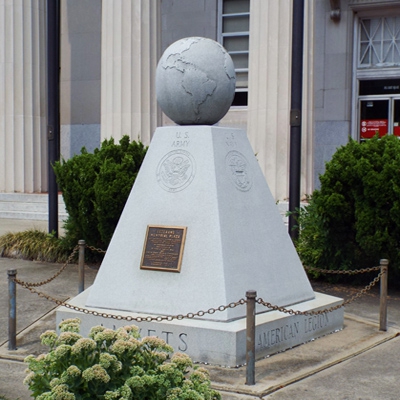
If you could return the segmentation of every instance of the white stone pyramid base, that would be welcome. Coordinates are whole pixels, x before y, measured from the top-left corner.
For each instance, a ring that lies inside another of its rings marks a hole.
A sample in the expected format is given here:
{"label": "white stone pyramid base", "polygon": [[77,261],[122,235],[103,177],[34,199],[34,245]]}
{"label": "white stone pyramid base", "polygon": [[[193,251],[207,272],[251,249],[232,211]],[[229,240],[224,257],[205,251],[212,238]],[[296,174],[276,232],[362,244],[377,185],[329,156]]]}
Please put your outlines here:
{"label": "white stone pyramid base", "polygon": [[[87,336],[92,326],[101,325],[113,329],[132,324],[138,326],[141,330],[141,336],[157,336],[165,340],[173,347],[176,352],[183,352],[189,355],[193,361],[232,367],[244,364],[246,359],[246,317],[227,322],[206,320],[201,318],[187,319],[159,322],[142,322],[119,320],[86,314],[64,307],[60,307],[57,312],[57,326],[63,319],[72,318],[79,318],[81,322],[81,335]],[[256,315],[256,360],[293,347],[343,328],[343,307],[330,313],[313,316],[307,316],[299,315],[293,316],[275,311],[264,312]],[[297,304],[292,309],[302,311],[311,311],[329,308],[341,303],[343,299],[315,292],[315,299]],[[155,316],[155,315],[131,313],[117,310],[90,307],[90,310],[112,315],[139,317]],[[90,288],[67,303],[75,306],[85,308],[86,299],[90,291]],[[237,307],[247,308],[245,304]]]}
{"label": "white stone pyramid base", "polygon": [[[86,306],[141,313],[172,315],[194,312],[203,307],[207,309],[239,300],[247,290],[256,290],[259,296],[274,304],[289,306],[312,299],[314,294],[310,284],[246,135],[242,130],[210,126],[173,126],[157,128],[146,156],[126,204],[100,269],[87,300]],[[187,231],[180,272],[141,269],[141,262],[148,225],[158,227],[186,227]],[[226,321],[241,318],[246,314],[243,308],[231,308],[221,313],[208,316],[208,319]]]}
{"label": "white stone pyramid base", "polygon": [[[340,299],[314,293],[245,133],[241,130],[211,126],[174,126],[157,128],[93,286],[81,295],[71,301],[72,304],[106,314],[147,316],[188,314],[228,305],[245,297],[246,290],[255,290],[258,297],[269,303],[302,311],[328,308],[339,303]],[[242,305],[206,315],[201,319],[187,319],[164,322],[139,323],[143,336],[156,335],[168,341],[176,351],[184,351],[197,361],[230,366],[240,365],[245,361],[246,307]],[[343,310],[322,316],[304,317],[271,312],[257,304],[257,356],[262,357],[294,346],[343,327]],[[57,320],[74,316],[82,318],[82,333],[87,335],[91,326],[101,324],[111,328],[126,325],[126,321],[81,314],[62,308],[57,313]],[[171,271],[168,262],[178,251],[170,251],[176,229],[187,229],[179,270]],[[155,229],[152,240],[158,241],[150,251],[149,261],[144,262],[150,235],[146,237],[149,225]]]}

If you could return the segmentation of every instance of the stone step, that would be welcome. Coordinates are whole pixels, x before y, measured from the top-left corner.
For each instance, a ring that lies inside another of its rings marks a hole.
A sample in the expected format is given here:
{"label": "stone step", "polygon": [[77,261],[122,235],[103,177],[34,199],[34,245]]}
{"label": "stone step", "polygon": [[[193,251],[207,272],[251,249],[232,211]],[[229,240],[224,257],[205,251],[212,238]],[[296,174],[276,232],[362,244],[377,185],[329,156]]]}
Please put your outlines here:
{"label": "stone step", "polygon": [[[0,201],[9,201],[28,202],[32,202],[47,203],[48,199],[48,194],[46,193],[10,193],[0,192]],[[63,202],[63,198],[61,194],[58,195],[59,201],[59,202]]]}
{"label": "stone step", "polygon": [[[44,193],[38,194],[12,193],[0,193],[0,218],[37,220],[48,220],[48,194]],[[62,221],[67,218],[67,214],[63,200],[62,195],[58,195],[58,208],[59,220]]]}
{"label": "stone step", "polygon": [[[47,221],[48,219],[48,212],[44,213],[35,212],[35,213],[30,212],[14,211],[15,212],[9,211],[0,211],[0,219],[13,219],[24,220],[24,219],[28,220]],[[67,214],[60,214],[59,212],[58,218],[61,223],[67,219]]]}
{"label": "stone step", "polygon": [[[46,212],[48,208],[48,203],[36,202],[11,202],[5,201],[7,202],[0,201],[0,212],[5,211],[5,212],[9,211],[13,212],[18,211],[25,212],[25,211],[34,213],[35,212]],[[63,203],[59,203],[58,205],[60,213],[65,213],[65,206]]]}

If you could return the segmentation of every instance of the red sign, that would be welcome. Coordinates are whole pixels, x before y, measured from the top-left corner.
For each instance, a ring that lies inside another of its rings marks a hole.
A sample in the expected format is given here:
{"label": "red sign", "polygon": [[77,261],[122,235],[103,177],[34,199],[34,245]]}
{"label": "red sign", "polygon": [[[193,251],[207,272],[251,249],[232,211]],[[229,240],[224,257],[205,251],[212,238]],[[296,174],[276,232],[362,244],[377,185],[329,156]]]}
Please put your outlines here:
{"label": "red sign", "polygon": [[378,133],[380,138],[388,133],[388,120],[386,119],[374,119],[372,120],[361,120],[360,127],[360,134],[362,139],[372,138],[374,136]]}

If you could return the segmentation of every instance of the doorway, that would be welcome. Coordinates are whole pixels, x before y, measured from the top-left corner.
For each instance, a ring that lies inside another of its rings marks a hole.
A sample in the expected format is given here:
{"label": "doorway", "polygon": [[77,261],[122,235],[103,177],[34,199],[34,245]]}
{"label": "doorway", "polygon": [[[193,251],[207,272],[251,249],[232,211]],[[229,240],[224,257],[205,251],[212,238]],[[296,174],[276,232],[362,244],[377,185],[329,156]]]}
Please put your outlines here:
{"label": "doorway", "polygon": [[377,134],[381,137],[387,134],[392,134],[400,137],[400,80],[397,79],[371,80],[360,81],[359,92],[359,139],[363,140],[371,138]]}

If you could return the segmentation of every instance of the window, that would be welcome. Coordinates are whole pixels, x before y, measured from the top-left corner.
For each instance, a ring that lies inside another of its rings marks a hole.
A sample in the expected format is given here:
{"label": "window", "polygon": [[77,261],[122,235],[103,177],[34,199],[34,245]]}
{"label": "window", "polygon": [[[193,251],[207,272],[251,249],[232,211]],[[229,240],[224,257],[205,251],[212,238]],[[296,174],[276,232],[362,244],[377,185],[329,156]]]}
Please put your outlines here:
{"label": "window", "polygon": [[400,135],[400,10],[397,10],[397,16],[393,9],[391,14],[371,17],[372,11],[358,18],[355,40],[357,53],[354,59],[355,63],[356,73],[354,84],[353,128],[359,140],[366,140],[377,134],[382,137],[387,134]]}
{"label": "window", "polygon": [[400,17],[382,17],[380,18],[369,18],[361,19],[359,27],[359,67],[366,67],[399,66],[400,64]]}
{"label": "window", "polygon": [[249,41],[250,0],[219,0],[219,22],[218,26],[220,42],[231,56],[235,66],[236,78],[236,91],[232,106],[242,106],[247,105],[248,77]]}

